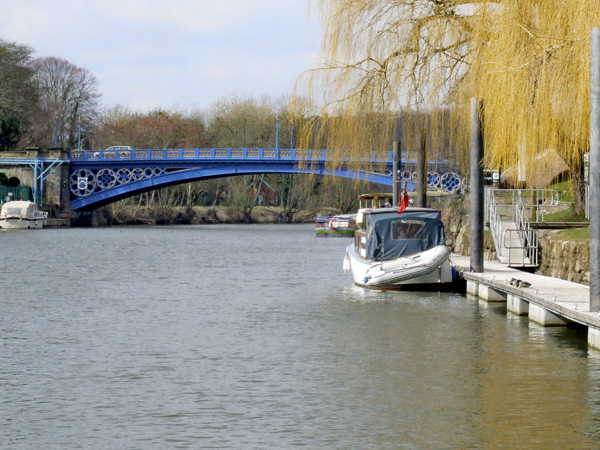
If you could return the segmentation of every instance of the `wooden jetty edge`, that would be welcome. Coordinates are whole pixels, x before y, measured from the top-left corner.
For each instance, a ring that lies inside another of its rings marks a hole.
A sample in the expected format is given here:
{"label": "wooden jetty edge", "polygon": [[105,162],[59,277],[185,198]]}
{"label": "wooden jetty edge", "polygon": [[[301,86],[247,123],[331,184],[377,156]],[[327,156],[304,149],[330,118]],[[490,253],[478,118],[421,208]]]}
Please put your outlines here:
{"label": "wooden jetty edge", "polygon": [[[507,301],[507,312],[519,315],[528,315],[530,320],[543,326],[563,326],[572,321],[588,327],[588,346],[600,350],[600,312],[589,312],[590,296],[589,287],[584,285],[538,274],[533,274],[510,268],[496,261],[484,261],[484,272],[470,272],[470,258],[452,253],[451,260],[453,265],[459,274],[466,282],[467,293],[489,302]],[[521,287],[509,284],[513,278],[527,282],[531,286]]]}

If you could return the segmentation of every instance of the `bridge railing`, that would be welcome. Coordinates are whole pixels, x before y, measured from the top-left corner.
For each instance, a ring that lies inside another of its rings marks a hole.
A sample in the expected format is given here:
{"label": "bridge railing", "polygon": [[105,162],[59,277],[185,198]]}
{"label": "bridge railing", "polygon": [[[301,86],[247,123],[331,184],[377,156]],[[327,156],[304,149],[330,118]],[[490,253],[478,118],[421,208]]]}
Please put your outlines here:
{"label": "bridge railing", "polygon": [[[183,149],[143,149],[121,150],[70,150],[69,159],[73,161],[92,161],[99,160],[172,159],[258,159],[275,160],[279,159],[288,160],[327,160],[327,150],[321,149],[281,149],[229,148],[205,148]],[[388,161],[391,157],[390,152],[373,152],[373,161]]]}
{"label": "bridge railing", "polygon": [[[172,159],[195,160],[216,160],[225,159],[234,160],[238,159],[259,160],[304,160],[308,161],[343,160],[349,161],[351,158],[344,158],[344,152],[330,151],[323,149],[293,149],[259,148],[181,148],[179,149],[139,149],[117,150],[71,150],[68,157],[72,161],[83,161],[92,162],[102,160],[145,160]],[[365,155],[360,161],[379,163],[384,162],[388,163],[392,161],[392,151],[372,151],[369,156]],[[402,160],[406,167],[414,167],[417,161],[407,160]],[[444,167],[450,165],[446,163],[437,163],[431,160],[430,165]]]}
{"label": "bridge railing", "polygon": [[[293,149],[271,148],[180,148],[178,149],[134,149],[112,150],[70,150],[68,159],[73,162],[88,163],[135,161],[167,161],[171,160],[190,161],[218,161],[225,160],[234,161],[238,160],[255,161],[316,161],[320,162],[329,161],[364,162],[368,163],[392,165],[392,151],[374,151],[367,153],[361,158],[344,158],[344,152],[321,149]],[[440,174],[456,171],[455,164],[447,161],[429,161],[430,170],[437,170]],[[416,167],[416,160],[402,159],[401,164],[403,173],[412,174]],[[438,184],[445,185],[444,180],[439,180]]]}

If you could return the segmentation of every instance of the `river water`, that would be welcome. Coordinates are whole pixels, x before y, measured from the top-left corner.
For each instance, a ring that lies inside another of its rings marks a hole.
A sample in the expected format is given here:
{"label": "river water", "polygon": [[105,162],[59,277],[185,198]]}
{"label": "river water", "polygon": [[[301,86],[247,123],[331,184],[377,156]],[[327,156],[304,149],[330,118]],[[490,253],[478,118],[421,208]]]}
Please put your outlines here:
{"label": "river water", "polygon": [[554,448],[588,449],[600,447],[600,358],[587,350],[585,329],[542,328],[507,313],[504,304],[488,304],[454,293],[385,292],[360,290],[341,269],[347,238],[316,238],[311,225],[214,225],[201,226],[58,229],[0,232],[0,253],[3,264],[0,279],[0,448],[89,449],[165,449],[169,448],[280,449],[299,447],[314,449],[439,449]]}

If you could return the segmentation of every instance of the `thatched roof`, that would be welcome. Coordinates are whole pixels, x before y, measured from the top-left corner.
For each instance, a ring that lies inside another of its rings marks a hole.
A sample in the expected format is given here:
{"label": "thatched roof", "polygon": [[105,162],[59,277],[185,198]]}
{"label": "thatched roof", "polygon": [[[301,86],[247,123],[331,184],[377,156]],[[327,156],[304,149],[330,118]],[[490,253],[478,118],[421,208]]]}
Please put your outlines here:
{"label": "thatched roof", "polygon": [[[531,170],[527,170],[527,186],[530,188],[535,188],[539,189],[544,188],[555,182],[560,176],[569,172],[569,167],[554,149],[549,149],[535,157],[535,167]],[[518,174],[518,170],[517,166],[512,166],[503,172],[501,181],[511,185],[515,185],[519,182]]]}

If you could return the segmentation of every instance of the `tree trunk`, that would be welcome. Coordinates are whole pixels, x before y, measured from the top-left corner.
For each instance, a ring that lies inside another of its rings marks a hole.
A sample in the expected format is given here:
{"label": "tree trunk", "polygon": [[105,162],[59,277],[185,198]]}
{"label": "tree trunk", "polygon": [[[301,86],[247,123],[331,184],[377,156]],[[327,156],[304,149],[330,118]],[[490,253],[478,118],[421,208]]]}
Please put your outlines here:
{"label": "tree trunk", "polygon": [[578,215],[585,213],[585,186],[582,173],[581,168],[577,168],[577,169],[573,171],[573,214]]}

